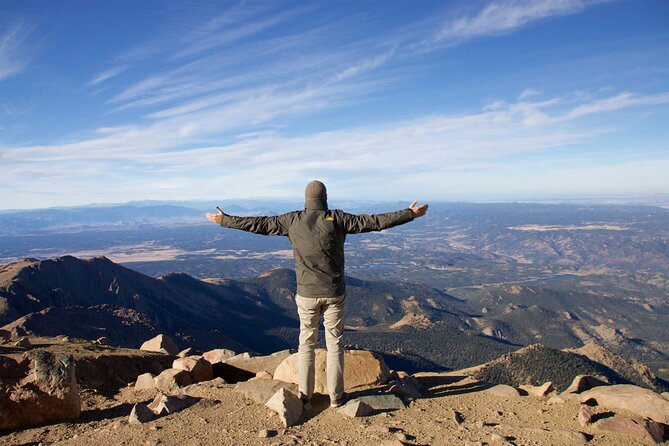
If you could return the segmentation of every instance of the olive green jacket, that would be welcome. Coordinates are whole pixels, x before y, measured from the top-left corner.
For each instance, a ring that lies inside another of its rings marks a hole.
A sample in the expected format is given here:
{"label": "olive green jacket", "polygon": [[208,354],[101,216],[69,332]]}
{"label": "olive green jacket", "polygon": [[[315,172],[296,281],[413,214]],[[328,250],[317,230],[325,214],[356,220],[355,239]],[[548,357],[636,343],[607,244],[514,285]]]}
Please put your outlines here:
{"label": "olive green jacket", "polygon": [[294,255],[297,284],[297,294],[304,297],[316,298],[342,296],[345,292],[344,265],[344,245],[347,234],[377,231],[403,224],[413,220],[413,211],[409,208],[394,212],[370,215],[360,215],[350,214],[340,210],[329,210],[325,200],[315,199],[306,201],[304,210],[289,212],[281,215],[268,217],[240,217],[222,214],[221,226],[266,235],[287,236],[291,243]]}

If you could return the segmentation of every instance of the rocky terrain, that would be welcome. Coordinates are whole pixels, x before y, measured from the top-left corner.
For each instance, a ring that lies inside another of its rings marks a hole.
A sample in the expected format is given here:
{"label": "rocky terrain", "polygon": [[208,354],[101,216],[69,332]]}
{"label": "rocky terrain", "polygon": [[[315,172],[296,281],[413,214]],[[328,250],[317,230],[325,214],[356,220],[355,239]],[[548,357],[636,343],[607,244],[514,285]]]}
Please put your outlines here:
{"label": "rocky terrain", "polygon": [[[104,444],[149,445],[380,445],[471,445],[494,444],[536,445],[639,445],[660,443],[668,438],[669,400],[658,393],[632,385],[608,385],[596,377],[576,376],[571,384],[558,392],[550,382],[537,387],[525,382],[514,387],[475,379],[476,373],[492,364],[451,372],[410,374],[389,370],[382,357],[366,351],[349,351],[346,355],[346,385],[352,400],[340,409],[330,409],[328,397],[316,394],[309,409],[295,396],[295,361],[289,350],[260,358],[219,348],[200,355],[192,349],[179,352],[169,338],[161,335],[144,343],[141,350],[105,346],[103,339],[95,343],[61,337],[9,339],[6,333],[0,348],[0,420],[6,428],[7,423],[25,423],[0,432],[0,443],[9,445],[48,444],[79,445]],[[31,412],[17,412],[11,401],[19,401],[23,407],[34,407]],[[322,389],[323,376],[317,373],[317,389]]]}

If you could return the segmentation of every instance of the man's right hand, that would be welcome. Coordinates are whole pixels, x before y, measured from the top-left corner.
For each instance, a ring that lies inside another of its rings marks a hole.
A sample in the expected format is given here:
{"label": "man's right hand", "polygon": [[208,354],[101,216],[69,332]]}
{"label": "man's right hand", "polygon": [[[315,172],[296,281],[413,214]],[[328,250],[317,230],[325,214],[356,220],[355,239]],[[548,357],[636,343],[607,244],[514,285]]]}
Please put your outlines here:
{"label": "man's right hand", "polygon": [[222,220],[222,216],[224,215],[223,211],[217,207],[218,214],[206,213],[206,218],[210,221],[219,225],[221,225]]}
{"label": "man's right hand", "polygon": [[427,211],[429,206],[426,204],[420,206],[416,206],[418,202],[418,200],[414,200],[412,204],[408,207],[411,209],[413,213],[413,217],[416,218],[423,216]]}

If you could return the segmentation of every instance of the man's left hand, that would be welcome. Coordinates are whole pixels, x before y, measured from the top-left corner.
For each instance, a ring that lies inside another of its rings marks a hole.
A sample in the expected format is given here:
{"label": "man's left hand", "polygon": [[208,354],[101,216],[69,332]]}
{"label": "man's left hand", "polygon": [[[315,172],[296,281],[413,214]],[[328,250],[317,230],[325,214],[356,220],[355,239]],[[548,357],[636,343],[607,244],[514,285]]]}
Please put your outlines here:
{"label": "man's left hand", "polygon": [[206,218],[210,221],[219,225],[221,225],[223,213],[221,210],[217,208],[218,213],[216,214],[208,213],[206,214]]}

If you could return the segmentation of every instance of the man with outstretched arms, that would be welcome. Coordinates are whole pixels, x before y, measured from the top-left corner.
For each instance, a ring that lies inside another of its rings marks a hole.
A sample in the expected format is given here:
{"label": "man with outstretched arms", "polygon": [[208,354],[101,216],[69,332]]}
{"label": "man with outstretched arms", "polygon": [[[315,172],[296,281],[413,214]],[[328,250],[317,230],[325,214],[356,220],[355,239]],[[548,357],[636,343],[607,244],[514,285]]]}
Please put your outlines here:
{"label": "man with outstretched arms", "polygon": [[346,296],[344,268],[344,245],[347,234],[351,234],[382,230],[406,223],[426,214],[428,204],[418,206],[415,200],[408,208],[393,212],[369,215],[363,214],[357,215],[327,208],[327,189],[321,181],[313,180],[305,188],[305,210],[289,212],[278,216],[262,217],[239,217],[226,214],[219,208],[217,214],[206,214],[209,220],[224,227],[238,229],[258,234],[267,235],[287,236],[291,243],[294,255],[297,284],[296,302],[300,321],[299,351],[299,391],[303,402],[308,405],[314,389],[315,371],[315,350],[320,319],[323,315],[327,352],[327,386],[332,407],[340,407],[345,401],[343,376],[344,366],[343,334]]}

